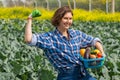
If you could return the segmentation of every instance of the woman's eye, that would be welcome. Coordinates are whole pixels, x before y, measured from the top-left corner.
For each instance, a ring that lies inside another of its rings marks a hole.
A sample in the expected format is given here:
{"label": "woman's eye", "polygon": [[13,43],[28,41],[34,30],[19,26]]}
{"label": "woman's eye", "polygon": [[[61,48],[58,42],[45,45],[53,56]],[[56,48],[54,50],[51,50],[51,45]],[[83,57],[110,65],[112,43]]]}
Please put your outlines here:
{"label": "woman's eye", "polygon": [[64,17],[64,19],[69,19],[65,17]]}
{"label": "woman's eye", "polygon": [[64,19],[68,19],[71,20],[73,18],[69,18],[65,17]]}

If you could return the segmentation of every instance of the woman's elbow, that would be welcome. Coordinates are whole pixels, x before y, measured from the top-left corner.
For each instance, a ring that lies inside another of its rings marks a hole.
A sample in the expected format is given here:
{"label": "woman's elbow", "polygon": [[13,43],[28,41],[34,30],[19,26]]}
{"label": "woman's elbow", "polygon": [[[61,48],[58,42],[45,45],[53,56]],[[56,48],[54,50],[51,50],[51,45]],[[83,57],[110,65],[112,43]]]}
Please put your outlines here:
{"label": "woman's elbow", "polygon": [[25,43],[29,43],[33,40],[30,38],[26,38],[24,39]]}

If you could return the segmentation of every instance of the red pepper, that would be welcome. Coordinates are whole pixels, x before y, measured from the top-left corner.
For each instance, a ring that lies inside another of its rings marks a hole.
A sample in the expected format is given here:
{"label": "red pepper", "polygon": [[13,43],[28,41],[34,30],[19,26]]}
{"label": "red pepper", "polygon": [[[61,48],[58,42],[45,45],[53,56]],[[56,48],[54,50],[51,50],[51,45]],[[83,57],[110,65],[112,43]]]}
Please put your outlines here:
{"label": "red pepper", "polygon": [[97,58],[101,58],[102,56],[101,52],[100,54],[99,52],[97,55]]}

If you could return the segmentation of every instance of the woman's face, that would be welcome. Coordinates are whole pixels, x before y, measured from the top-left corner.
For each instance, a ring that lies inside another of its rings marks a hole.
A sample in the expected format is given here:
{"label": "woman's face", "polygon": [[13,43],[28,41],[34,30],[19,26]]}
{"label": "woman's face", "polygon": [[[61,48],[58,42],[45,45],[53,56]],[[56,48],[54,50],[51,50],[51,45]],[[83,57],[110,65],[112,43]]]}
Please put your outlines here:
{"label": "woman's face", "polygon": [[73,17],[71,13],[72,12],[67,12],[62,18],[60,22],[59,27],[63,29],[68,29],[72,24],[72,20],[73,22],[72,17]]}

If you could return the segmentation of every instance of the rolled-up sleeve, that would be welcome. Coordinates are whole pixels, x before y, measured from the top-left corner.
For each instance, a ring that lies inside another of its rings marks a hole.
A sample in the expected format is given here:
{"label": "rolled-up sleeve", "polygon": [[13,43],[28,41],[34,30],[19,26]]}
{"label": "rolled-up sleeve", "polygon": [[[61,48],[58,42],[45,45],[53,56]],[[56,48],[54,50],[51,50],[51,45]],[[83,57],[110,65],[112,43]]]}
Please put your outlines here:
{"label": "rolled-up sleeve", "polygon": [[35,46],[37,42],[37,37],[34,33],[32,36],[32,39],[30,43],[28,43],[28,45],[33,46]]}
{"label": "rolled-up sleeve", "polygon": [[30,46],[34,46],[38,47],[42,49],[50,48],[52,46],[50,37],[48,33],[45,33],[41,34],[34,34],[32,35],[32,39],[30,43],[27,44]]}
{"label": "rolled-up sleeve", "polygon": [[94,38],[92,42],[92,46],[95,46],[96,42],[98,42],[102,43],[102,41],[98,38]]}

